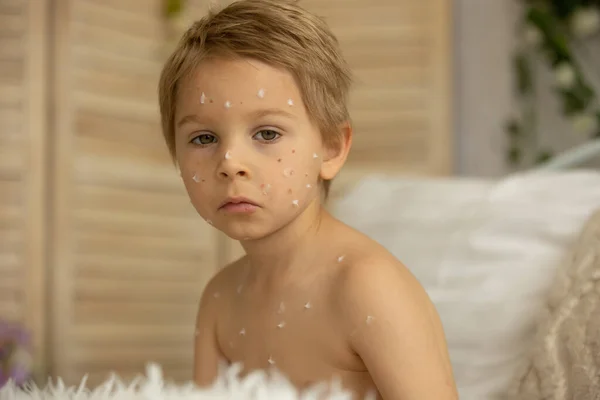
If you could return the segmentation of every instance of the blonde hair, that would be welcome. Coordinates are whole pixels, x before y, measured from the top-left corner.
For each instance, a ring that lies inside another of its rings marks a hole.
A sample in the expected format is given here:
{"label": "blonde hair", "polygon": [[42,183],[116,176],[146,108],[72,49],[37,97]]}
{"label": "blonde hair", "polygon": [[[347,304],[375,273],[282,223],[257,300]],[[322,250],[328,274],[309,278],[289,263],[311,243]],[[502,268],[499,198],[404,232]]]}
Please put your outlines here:
{"label": "blonde hair", "polygon": [[[179,84],[208,57],[237,57],[254,59],[290,72],[296,81],[309,116],[318,128],[326,145],[338,145],[340,138],[339,125],[350,120],[347,105],[348,95],[351,83],[350,70],[342,54],[337,40],[324,21],[297,5],[297,1],[287,0],[242,0],[233,3],[217,12],[211,10],[208,15],[193,24],[182,37],[162,71],[159,84],[159,99],[163,134],[171,155],[175,159],[174,121]],[[331,182],[323,182],[326,196]]]}

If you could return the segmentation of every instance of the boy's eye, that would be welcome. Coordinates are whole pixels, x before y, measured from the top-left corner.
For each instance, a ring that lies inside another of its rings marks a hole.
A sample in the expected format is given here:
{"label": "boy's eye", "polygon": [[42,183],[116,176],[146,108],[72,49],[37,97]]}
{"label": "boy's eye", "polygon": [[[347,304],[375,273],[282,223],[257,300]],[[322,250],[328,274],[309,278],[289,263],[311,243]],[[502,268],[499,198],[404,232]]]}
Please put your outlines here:
{"label": "boy's eye", "polygon": [[272,130],[262,130],[258,132],[253,136],[259,140],[266,141],[272,141],[278,138],[281,135],[277,132]]}
{"label": "boy's eye", "polygon": [[202,145],[207,145],[215,142],[216,138],[212,135],[208,134],[201,134],[203,135],[196,136],[192,141],[193,144]]}

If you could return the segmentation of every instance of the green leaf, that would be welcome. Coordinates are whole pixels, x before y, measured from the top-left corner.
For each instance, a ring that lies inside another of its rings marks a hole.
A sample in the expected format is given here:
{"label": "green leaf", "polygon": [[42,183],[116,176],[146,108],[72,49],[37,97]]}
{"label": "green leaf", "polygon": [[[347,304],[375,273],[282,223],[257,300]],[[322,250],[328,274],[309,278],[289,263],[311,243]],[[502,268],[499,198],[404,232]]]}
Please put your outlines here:
{"label": "green leaf", "polygon": [[560,21],[552,15],[550,10],[544,10],[540,8],[533,7],[529,9],[527,16],[527,20],[531,23],[537,26],[542,33],[545,39],[546,54],[550,57],[550,61],[554,66],[564,61],[569,61],[573,58],[569,49],[567,35],[560,30]]}
{"label": "green leaf", "polygon": [[167,18],[171,18],[176,16],[181,13],[181,12],[183,8],[183,1],[185,0],[165,0],[165,11]]}
{"label": "green leaf", "polygon": [[507,158],[509,163],[514,166],[514,165],[518,165],[522,160],[522,150],[517,147],[511,147],[508,151]]}
{"label": "green leaf", "polygon": [[522,135],[522,129],[518,122],[514,119],[510,119],[506,125],[505,129],[508,134],[512,139],[516,139]]}
{"label": "green leaf", "polygon": [[552,152],[549,150],[544,150],[539,152],[534,163],[538,165],[546,162],[553,158],[553,152]]}
{"label": "green leaf", "polygon": [[514,59],[514,63],[516,72],[517,82],[517,89],[519,94],[523,95],[531,92],[533,87],[533,81],[532,76],[531,67],[527,58],[524,53],[518,53]]}

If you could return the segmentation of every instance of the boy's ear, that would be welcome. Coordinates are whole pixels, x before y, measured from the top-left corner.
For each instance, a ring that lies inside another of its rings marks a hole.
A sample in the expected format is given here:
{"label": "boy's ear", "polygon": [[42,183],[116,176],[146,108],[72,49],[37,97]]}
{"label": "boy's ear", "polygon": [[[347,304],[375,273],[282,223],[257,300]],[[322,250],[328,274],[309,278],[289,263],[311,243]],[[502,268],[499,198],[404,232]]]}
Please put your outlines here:
{"label": "boy's ear", "polygon": [[352,126],[348,121],[339,126],[339,139],[333,144],[324,145],[323,160],[321,167],[320,178],[323,180],[332,180],[339,172],[346,161],[352,144]]}

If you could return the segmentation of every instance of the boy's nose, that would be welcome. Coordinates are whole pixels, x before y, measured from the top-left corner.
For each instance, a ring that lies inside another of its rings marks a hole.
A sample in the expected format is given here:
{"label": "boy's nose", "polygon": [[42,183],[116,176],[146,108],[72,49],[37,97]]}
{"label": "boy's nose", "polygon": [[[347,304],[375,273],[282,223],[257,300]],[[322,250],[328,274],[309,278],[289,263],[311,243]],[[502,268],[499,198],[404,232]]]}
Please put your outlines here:
{"label": "boy's nose", "polygon": [[250,172],[248,168],[241,162],[233,158],[234,157],[226,156],[220,166],[218,172],[219,177],[225,179],[250,178]]}

